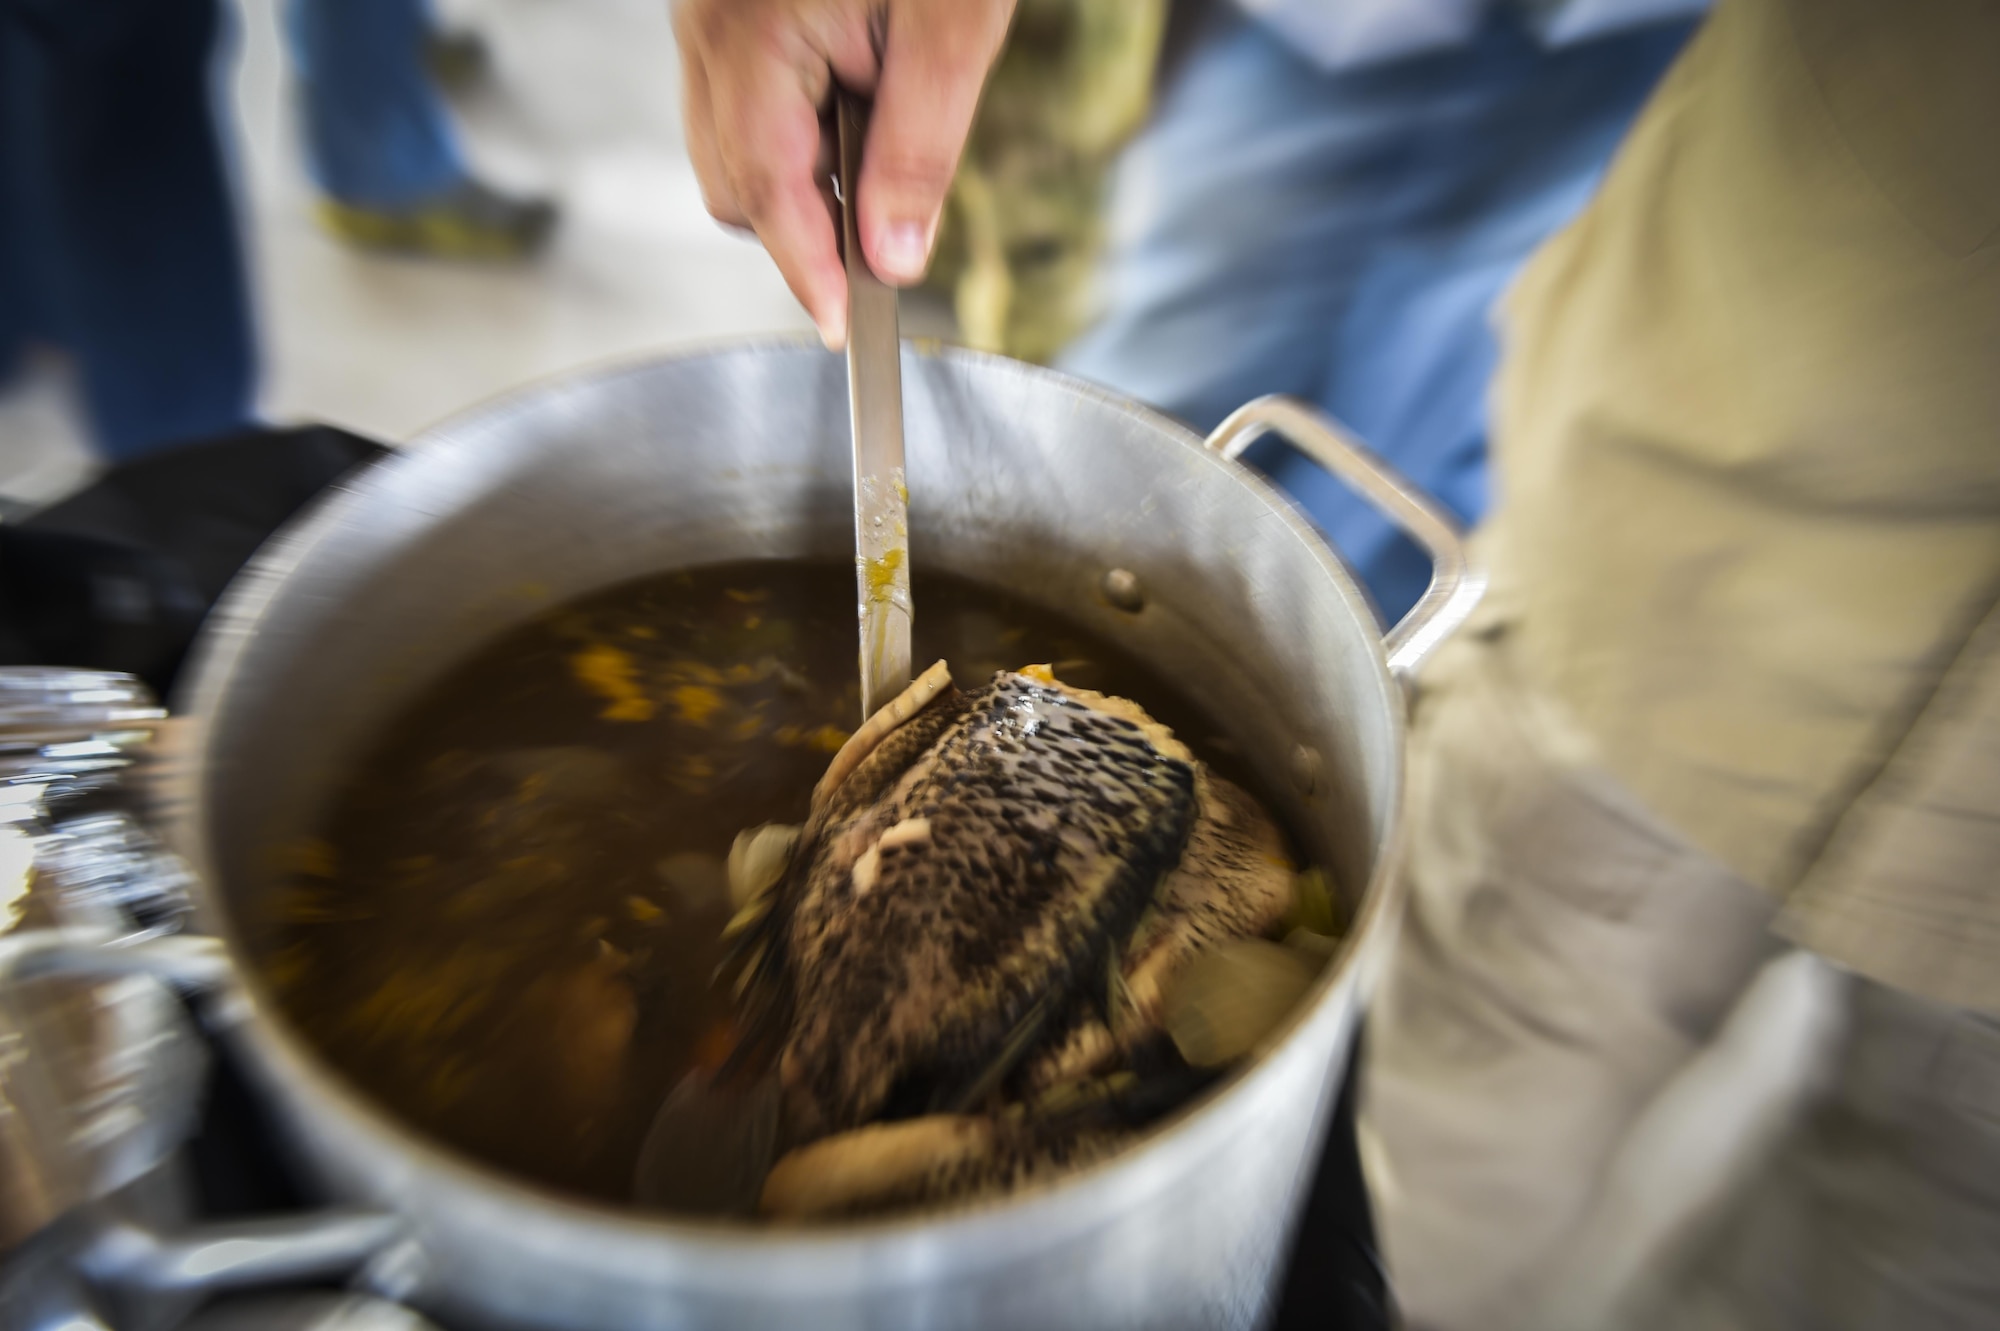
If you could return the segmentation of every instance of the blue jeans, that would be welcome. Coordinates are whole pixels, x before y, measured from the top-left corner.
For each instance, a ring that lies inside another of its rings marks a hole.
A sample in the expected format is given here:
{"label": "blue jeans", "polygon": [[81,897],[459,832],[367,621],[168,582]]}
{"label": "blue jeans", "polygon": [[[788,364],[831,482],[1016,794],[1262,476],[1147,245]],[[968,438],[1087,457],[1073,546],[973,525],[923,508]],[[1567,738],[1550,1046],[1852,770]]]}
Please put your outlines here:
{"label": "blue jeans", "polygon": [[[1496,17],[1466,47],[1332,75],[1311,65],[1252,19],[1219,15],[1163,91],[1153,121],[1127,153],[1113,191],[1107,316],[1063,355],[1061,367],[1158,406],[1205,431],[1250,397],[1287,392],[1320,404],[1468,522],[1487,506],[1485,391],[1498,354],[1487,311],[1530,251],[1579,211],[1635,113],[1692,28],[1684,22],[1651,27],[1557,51],[1541,48],[1514,17]],[[1418,549],[1332,479],[1273,439],[1246,455],[1299,501],[1341,550],[1388,617],[1397,617],[1422,594],[1429,567]]]}
{"label": "blue jeans", "polygon": [[0,376],[27,340],[52,342],[74,358],[95,444],[112,459],[126,459],[183,440],[230,432],[249,423],[255,359],[247,281],[215,114],[212,56],[222,35],[218,0],[0,0]]}
{"label": "blue jeans", "polygon": [[309,171],[319,188],[332,199],[359,207],[396,208],[449,189],[463,181],[466,170],[443,102],[424,65],[424,47],[432,22],[428,0],[291,0],[287,15]]}

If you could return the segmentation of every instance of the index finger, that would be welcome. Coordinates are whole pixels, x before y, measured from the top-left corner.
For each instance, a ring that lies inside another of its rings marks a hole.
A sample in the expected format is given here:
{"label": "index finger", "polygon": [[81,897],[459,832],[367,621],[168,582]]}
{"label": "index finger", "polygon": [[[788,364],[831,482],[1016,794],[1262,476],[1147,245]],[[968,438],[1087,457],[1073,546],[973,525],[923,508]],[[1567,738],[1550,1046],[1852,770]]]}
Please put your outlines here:
{"label": "index finger", "polygon": [[792,290],[832,348],[843,344],[846,330],[846,282],[832,216],[818,181],[822,136],[819,105],[829,83],[822,64],[817,76],[761,44],[706,63],[716,148],[737,207],[757,233]]}

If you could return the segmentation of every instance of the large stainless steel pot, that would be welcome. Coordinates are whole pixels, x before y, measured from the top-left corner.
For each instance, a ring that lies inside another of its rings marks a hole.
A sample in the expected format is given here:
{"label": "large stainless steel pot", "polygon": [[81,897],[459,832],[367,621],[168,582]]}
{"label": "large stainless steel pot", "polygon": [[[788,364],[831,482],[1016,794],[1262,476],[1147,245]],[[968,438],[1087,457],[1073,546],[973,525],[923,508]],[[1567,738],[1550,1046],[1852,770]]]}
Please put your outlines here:
{"label": "large stainless steel pot", "polygon": [[[557,1328],[778,1327],[1246,1327],[1263,1316],[1356,1020],[1394,932],[1404,710],[1398,679],[1477,599],[1449,522],[1311,414],[1279,400],[1251,404],[1206,442],[1160,416],[1061,376],[998,358],[905,350],[913,562],[1003,584],[1167,665],[1285,794],[1284,815],[1355,899],[1356,927],[1309,1003],[1234,1082],[1117,1159],[1041,1189],[961,1214],[810,1231],[674,1222],[566,1200],[473,1163],[387,1117],[325,1065],[280,1016],[253,965],[271,930],[272,847],[310,830],[334,783],[396,707],[483,640],[563,599],[642,573],[742,558],[846,557],[853,549],[843,363],[811,346],[787,342],[736,346],[562,380],[475,408],[374,467],[271,543],[213,620],[182,707],[194,719],[174,838],[197,872],[199,917],[237,961],[233,1032],[282,1122],[333,1198],[401,1212],[411,1238],[382,1271],[421,1307],[479,1323]],[[1276,429],[1369,492],[1430,547],[1441,568],[1431,595],[1385,642],[1353,579],[1290,505],[1232,457],[1264,429]],[[1136,574],[1144,608],[1102,590],[1112,568]]]}

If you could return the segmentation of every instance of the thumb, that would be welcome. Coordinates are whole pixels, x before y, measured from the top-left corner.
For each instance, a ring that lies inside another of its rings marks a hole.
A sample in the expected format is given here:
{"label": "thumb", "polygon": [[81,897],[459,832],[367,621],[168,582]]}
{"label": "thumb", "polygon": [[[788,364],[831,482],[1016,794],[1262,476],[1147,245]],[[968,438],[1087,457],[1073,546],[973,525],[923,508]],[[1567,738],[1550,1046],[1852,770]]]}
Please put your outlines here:
{"label": "thumb", "polygon": [[863,248],[872,270],[887,283],[906,286],[920,280],[927,266],[942,206],[970,128],[986,73],[1001,49],[1013,8],[1013,0],[913,0],[889,6],[881,68],[863,161],[858,200]]}

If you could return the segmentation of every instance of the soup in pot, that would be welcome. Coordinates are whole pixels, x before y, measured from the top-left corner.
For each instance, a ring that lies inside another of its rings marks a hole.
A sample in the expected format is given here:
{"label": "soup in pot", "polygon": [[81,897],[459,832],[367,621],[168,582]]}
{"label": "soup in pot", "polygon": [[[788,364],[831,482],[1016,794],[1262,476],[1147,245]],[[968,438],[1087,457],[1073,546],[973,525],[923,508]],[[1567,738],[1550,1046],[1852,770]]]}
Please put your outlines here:
{"label": "soup in pot", "polygon": [[565,605],[487,645],[403,709],[336,794],[317,838],[285,849],[287,875],[265,971],[287,1014],[346,1076],[397,1115],[474,1158],[573,1194],[691,1209],[833,1217],[976,1196],[1103,1154],[1217,1076],[1308,986],[1338,927],[1324,876],[1298,870],[1251,767],[1171,680],[1112,642],[996,589],[933,573],[915,579],[917,662],[945,661],[859,738],[851,565],[780,562],[724,565],[641,579]]}

